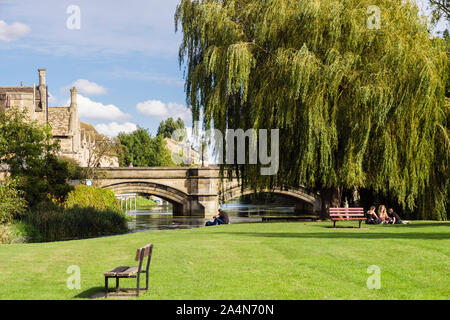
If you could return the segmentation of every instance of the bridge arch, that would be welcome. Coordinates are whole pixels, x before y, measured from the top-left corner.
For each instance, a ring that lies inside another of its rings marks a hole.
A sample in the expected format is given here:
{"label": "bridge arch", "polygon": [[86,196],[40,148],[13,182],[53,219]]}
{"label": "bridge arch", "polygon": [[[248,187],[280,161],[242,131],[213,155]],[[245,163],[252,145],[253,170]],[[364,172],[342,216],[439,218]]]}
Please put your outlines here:
{"label": "bridge arch", "polygon": [[136,193],[140,194],[153,195],[163,199],[169,202],[173,205],[173,215],[204,215],[204,207],[199,203],[195,201],[192,196],[182,191],[172,187],[154,182],[132,181],[124,182],[116,183],[103,186],[103,188],[112,190],[116,194]]}
{"label": "bridge arch", "polygon": [[[262,193],[267,193],[279,195],[294,200],[295,207],[296,211],[309,212],[318,214],[321,209],[321,200],[319,196],[314,194],[308,193],[303,188],[297,189],[282,189],[276,188],[274,189],[266,189],[259,191]],[[234,186],[227,189],[221,191],[220,196],[221,202],[226,202],[234,198],[256,193],[251,189],[242,190],[241,186]]]}

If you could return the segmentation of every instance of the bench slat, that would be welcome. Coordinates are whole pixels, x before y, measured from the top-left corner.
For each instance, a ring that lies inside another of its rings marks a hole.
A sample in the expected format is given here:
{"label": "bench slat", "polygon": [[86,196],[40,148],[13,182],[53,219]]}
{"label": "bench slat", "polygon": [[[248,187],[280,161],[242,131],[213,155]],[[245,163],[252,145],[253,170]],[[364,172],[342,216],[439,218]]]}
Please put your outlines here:
{"label": "bench slat", "polygon": [[342,211],[362,211],[365,209],[363,208],[329,208],[329,210]]}
{"label": "bench slat", "polygon": [[335,221],[340,221],[355,220],[366,220],[366,218],[333,218],[330,220]]}
{"label": "bench slat", "polygon": [[349,211],[345,210],[329,210],[330,213],[346,213],[344,212],[353,213],[362,213],[365,211],[361,210],[347,210]]}
{"label": "bench slat", "polygon": [[138,269],[138,267],[127,267],[121,266],[123,267],[118,267],[114,269],[104,273],[104,276],[113,277],[118,277],[116,276],[123,277],[129,277],[137,273]]}
{"label": "bench slat", "polygon": [[141,248],[137,249],[135,260],[138,261],[141,259],[141,255],[143,251],[143,258],[148,257],[151,251],[152,244],[149,244]]}
{"label": "bench slat", "polygon": [[135,261],[139,261],[141,257],[141,253],[143,248],[138,248],[140,249],[137,249],[135,260]]}
{"label": "bench slat", "polygon": [[349,214],[344,213],[340,213],[338,214],[330,214],[330,216],[366,216],[363,214],[353,214],[355,213]]}
{"label": "bench slat", "polygon": [[360,207],[352,207],[344,208],[346,207],[340,208],[331,207],[328,209],[333,210],[364,210],[364,208]]}

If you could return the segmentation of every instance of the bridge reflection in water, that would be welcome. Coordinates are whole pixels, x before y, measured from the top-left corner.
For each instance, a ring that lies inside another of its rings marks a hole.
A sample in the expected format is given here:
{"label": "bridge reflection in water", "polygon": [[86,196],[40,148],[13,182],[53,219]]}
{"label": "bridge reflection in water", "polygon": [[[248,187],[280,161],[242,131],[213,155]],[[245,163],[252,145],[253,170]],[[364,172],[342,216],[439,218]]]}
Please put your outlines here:
{"label": "bridge reflection in water", "polygon": [[[304,220],[308,218],[303,215],[299,217],[296,213],[294,205],[290,203],[282,204],[276,204],[254,203],[242,202],[238,199],[229,202],[221,206],[229,215],[231,224],[250,223],[255,223],[273,220],[284,220],[288,221],[298,219]],[[183,217],[173,216],[172,211],[172,205],[159,205],[147,210],[128,211],[127,214],[133,217],[129,224],[130,232],[135,232],[157,230],[187,229],[203,227],[205,223],[205,219],[196,217]]]}

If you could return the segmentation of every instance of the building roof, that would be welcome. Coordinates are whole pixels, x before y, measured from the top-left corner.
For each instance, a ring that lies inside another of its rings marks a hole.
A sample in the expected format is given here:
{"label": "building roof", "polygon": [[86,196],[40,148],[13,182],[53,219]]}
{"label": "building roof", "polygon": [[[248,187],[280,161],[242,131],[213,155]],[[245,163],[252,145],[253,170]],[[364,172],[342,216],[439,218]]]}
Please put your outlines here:
{"label": "building roof", "polygon": [[32,87],[0,87],[0,94],[4,94],[9,93],[13,94],[14,93],[31,93],[35,92],[35,95],[36,99],[40,99],[40,94],[39,87],[35,87],[31,86]]}

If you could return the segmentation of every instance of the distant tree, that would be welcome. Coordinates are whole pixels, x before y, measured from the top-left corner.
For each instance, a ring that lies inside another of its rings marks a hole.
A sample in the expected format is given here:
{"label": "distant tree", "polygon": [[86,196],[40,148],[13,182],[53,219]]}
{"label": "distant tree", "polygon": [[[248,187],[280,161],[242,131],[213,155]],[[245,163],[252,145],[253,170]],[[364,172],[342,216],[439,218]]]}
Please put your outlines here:
{"label": "distant tree", "polygon": [[174,164],[171,157],[171,154],[167,148],[164,139],[162,135],[152,138],[148,131],[142,128],[139,128],[130,134],[122,133],[118,135],[118,140],[122,146],[119,159],[121,167],[131,165],[139,167],[168,166],[173,166]]}
{"label": "distant tree", "polygon": [[174,119],[170,117],[166,120],[161,122],[158,128],[157,135],[158,136],[162,136],[165,138],[171,138],[174,131],[180,129],[185,129],[185,125],[183,120],[179,117],[175,122]]}
{"label": "distant tree", "polygon": [[96,172],[95,168],[97,168],[99,164],[102,160],[106,160],[109,158],[117,157],[120,153],[120,143],[117,138],[113,138],[107,137],[102,134],[95,132],[88,132],[85,134],[90,135],[90,139],[87,140],[91,142],[87,147],[88,149],[87,166],[84,170],[87,178],[94,178]]}

